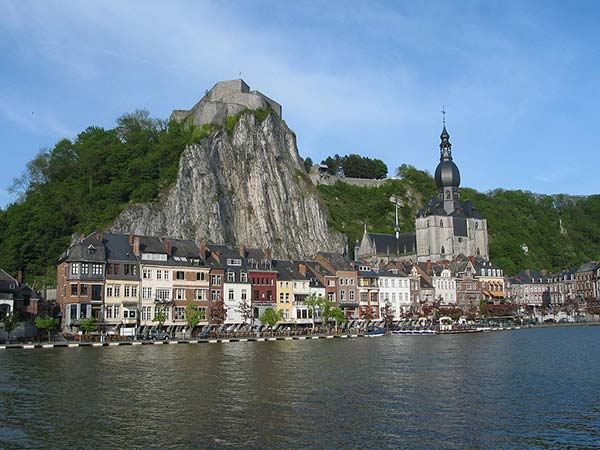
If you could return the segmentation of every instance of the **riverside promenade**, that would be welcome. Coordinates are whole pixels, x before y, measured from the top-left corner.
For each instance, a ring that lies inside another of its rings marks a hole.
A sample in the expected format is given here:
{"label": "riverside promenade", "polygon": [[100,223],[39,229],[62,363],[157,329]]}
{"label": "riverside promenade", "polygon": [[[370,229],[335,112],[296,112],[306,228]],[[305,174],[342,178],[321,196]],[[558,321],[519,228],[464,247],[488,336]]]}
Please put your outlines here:
{"label": "riverside promenade", "polygon": [[271,336],[263,335],[247,337],[225,337],[180,339],[158,340],[108,340],[104,342],[92,341],[85,340],[79,341],[64,340],[53,342],[33,342],[9,344],[4,344],[0,345],[0,350],[23,349],[40,349],[63,348],[96,347],[130,346],[149,345],[209,344],[241,342],[262,342],[323,339],[351,339],[365,337],[371,337],[363,333],[350,334],[349,332],[342,334],[325,334],[282,336]]}
{"label": "riverside promenade", "polygon": [[[146,345],[212,344],[243,342],[262,342],[328,339],[353,339],[367,337],[379,337],[383,334],[373,335],[362,332],[354,333],[322,334],[288,335],[278,335],[260,334],[242,337],[225,335],[203,338],[157,340],[107,339],[101,342],[97,340],[69,340],[65,339],[54,341],[32,341],[23,343],[5,344],[0,344],[0,350],[25,349],[25,350],[40,349],[63,348],[96,347],[135,346]],[[600,326],[600,322],[582,322],[578,323],[552,323],[536,324],[501,327],[490,327],[477,331],[481,332],[516,331],[537,328],[550,328],[592,326]],[[438,333],[438,335],[459,334],[451,331]]]}

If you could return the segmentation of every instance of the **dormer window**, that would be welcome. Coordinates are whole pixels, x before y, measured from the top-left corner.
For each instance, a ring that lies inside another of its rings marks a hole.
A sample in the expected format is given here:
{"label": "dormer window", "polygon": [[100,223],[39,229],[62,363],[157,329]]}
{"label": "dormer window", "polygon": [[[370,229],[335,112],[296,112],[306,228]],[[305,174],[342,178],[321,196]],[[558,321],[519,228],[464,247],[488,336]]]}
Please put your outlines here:
{"label": "dormer window", "polygon": [[88,254],[90,255],[94,255],[96,251],[96,249],[91,243],[87,248]]}

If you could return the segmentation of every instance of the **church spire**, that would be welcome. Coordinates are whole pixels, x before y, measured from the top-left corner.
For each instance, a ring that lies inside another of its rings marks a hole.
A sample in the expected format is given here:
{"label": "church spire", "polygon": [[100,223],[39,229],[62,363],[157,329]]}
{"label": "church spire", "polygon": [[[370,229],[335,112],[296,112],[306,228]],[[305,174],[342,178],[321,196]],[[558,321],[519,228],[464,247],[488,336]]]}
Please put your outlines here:
{"label": "church spire", "polygon": [[449,140],[449,135],[446,129],[445,114],[446,116],[445,104],[442,109],[443,121],[443,128],[442,132],[440,136],[441,141],[440,146],[440,161],[447,160],[452,160],[451,149],[451,144]]}

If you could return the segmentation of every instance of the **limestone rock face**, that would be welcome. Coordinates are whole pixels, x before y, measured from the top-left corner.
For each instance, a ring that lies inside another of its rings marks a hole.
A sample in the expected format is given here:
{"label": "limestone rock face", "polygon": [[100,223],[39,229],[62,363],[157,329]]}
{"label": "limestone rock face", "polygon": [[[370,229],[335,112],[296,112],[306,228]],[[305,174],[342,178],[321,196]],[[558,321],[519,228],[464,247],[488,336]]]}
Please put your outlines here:
{"label": "limestone rock face", "polygon": [[177,181],[155,203],[134,205],[123,211],[112,226],[112,231],[145,235],[162,235],[177,238],[194,239],[198,242],[271,248],[274,258],[311,258],[319,251],[344,253],[347,240],[342,234],[330,231],[327,224],[327,213],[319,198],[315,187],[306,174],[298,153],[294,135],[277,115],[272,113],[261,123],[252,112],[242,114],[230,137],[225,131],[218,131],[214,135],[186,148],[181,157]]}

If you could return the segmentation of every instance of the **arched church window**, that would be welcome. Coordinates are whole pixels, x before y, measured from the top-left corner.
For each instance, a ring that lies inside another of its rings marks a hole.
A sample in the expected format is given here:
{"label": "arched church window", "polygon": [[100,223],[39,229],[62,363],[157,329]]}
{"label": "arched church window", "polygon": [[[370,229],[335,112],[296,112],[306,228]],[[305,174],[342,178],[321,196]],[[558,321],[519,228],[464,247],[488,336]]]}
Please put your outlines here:
{"label": "arched church window", "polygon": [[477,247],[476,252],[477,256],[481,255],[480,254],[480,249],[478,248]]}
{"label": "arched church window", "polygon": [[462,237],[459,237],[458,240],[459,243],[462,243]]}
{"label": "arched church window", "polygon": [[445,248],[443,245],[441,248],[441,254],[445,254]]}
{"label": "arched church window", "polygon": [[451,197],[450,191],[448,189],[446,192],[446,198],[448,201]]}
{"label": "arched church window", "polygon": [[440,220],[440,227],[443,227],[443,220]]}
{"label": "arched church window", "polygon": [[478,222],[476,222],[475,225],[475,229],[478,229]]}

